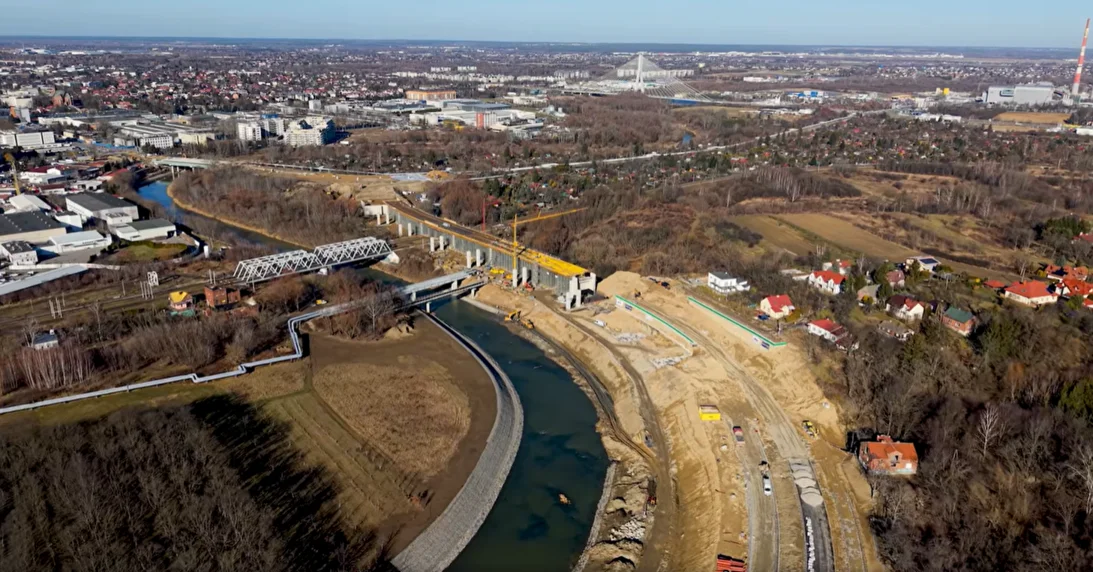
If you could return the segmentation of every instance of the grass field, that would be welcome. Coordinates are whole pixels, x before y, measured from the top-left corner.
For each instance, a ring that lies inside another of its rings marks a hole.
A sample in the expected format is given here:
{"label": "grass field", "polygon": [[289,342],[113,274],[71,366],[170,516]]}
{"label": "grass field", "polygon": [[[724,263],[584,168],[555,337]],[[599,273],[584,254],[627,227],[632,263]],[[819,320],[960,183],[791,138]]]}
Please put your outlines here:
{"label": "grass field", "polygon": [[125,247],[109,257],[109,261],[124,263],[154,262],[174,259],[181,255],[188,247],[183,244],[165,244],[149,242],[138,242]]}
{"label": "grass field", "polygon": [[830,215],[815,213],[778,215],[777,218],[813,234],[842,248],[856,252],[860,252],[870,257],[898,261],[920,253],[906,247],[883,239],[848,222]]}
{"label": "grass field", "polygon": [[796,229],[771,216],[763,215],[739,215],[731,218],[731,222],[753,231],[757,232],[763,236],[763,241],[773,246],[790,252],[796,255],[802,255],[812,250],[814,245]]}
{"label": "grass field", "polygon": [[1023,112],[1009,111],[1001,114],[993,118],[993,121],[997,121],[1051,125],[1055,125],[1063,123],[1070,117],[1070,113],[1040,112]]}

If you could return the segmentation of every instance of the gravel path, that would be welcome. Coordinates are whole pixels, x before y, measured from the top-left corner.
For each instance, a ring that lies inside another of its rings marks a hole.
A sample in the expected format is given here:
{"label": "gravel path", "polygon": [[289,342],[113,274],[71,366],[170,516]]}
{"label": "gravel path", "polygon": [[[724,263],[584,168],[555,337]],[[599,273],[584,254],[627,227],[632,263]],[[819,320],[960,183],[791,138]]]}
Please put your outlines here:
{"label": "gravel path", "polygon": [[497,394],[497,416],[485,447],[473,471],[463,487],[438,518],[407,547],[391,561],[400,572],[441,572],[450,565],[475,535],[491,510],[503,486],[517,454],[521,442],[523,425],[523,412],[518,395],[509,378],[493,359],[473,342],[440,320],[429,314],[423,314],[470,352],[486,371],[494,383]]}

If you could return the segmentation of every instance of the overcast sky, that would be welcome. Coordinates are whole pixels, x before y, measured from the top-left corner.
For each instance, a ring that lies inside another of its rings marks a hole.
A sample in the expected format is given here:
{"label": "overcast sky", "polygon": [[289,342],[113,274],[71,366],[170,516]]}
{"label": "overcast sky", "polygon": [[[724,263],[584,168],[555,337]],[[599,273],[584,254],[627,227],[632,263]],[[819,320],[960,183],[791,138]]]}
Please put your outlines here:
{"label": "overcast sky", "polygon": [[1076,47],[1080,44],[1083,22],[1093,11],[1093,5],[1072,0],[1056,0],[1042,6],[1028,0],[995,0],[989,3],[930,0],[899,2],[888,0],[669,0],[418,0],[410,2],[363,0],[0,0],[0,35],[129,36],[472,40],[738,44],[916,45],[1035,47]]}

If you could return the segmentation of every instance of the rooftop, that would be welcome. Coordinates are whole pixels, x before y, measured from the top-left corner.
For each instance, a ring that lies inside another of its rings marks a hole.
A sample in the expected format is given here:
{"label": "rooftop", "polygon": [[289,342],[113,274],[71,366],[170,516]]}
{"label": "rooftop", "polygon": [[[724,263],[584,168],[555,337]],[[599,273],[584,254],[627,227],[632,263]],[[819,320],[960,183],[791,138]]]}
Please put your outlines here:
{"label": "rooftop", "polygon": [[50,243],[56,245],[75,244],[92,241],[102,240],[105,237],[95,230],[89,230],[87,231],[77,232],[50,238]]}
{"label": "rooftop", "polygon": [[81,207],[90,211],[98,211],[110,209],[134,207],[132,203],[116,197],[107,193],[79,193],[66,196],[67,200]]}
{"label": "rooftop", "polygon": [[1,245],[4,250],[11,254],[34,251],[34,247],[25,241],[12,241],[4,243]]}
{"label": "rooftop", "polygon": [[1036,298],[1049,297],[1054,295],[1049,291],[1047,283],[1037,281],[1029,281],[1025,282],[1016,282],[1007,287],[1006,291],[1015,295],[1030,299]]}
{"label": "rooftop", "polygon": [[970,312],[961,309],[951,305],[945,312],[945,316],[959,323],[965,323],[973,319],[974,315]]}
{"label": "rooftop", "polygon": [[136,231],[159,229],[168,227],[173,228],[176,226],[172,222],[162,219],[149,219],[147,220],[139,220],[128,223],[128,225]]}
{"label": "rooftop", "polygon": [[53,229],[62,229],[66,227],[41,211],[25,211],[0,215],[0,236]]}

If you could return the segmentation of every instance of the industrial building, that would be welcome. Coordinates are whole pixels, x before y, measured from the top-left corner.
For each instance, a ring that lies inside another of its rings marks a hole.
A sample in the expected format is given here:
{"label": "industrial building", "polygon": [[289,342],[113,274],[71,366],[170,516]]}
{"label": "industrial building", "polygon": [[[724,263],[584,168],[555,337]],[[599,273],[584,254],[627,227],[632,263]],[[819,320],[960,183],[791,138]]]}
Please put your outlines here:
{"label": "industrial building", "polygon": [[1037,84],[1025,84],[1013,86],[990,86],[983,96],[983,102],[989,105],[1009,105],[1018,106],[1022,105],[1033,106],[1044,105],[1063,100],[1063,94],[1057,91],[1053,85],[1048,83],[1039,83]]}
{"label": "industrial building", "polygon": [[166,239],[175,236],[177,229],[173,223],[162,219],[150,219],[133,221],[127,224],[117,226],[111,228],[111,232],[120,239],[126,240],[132,242]]}
{"label": "industrial building", "polygon": [[336,132],[334,124],[331,119],[323,117],[308,117],[304,119],[292,121],[284,135],[284,142],[292,147],[309,146],[321,146],[333,142]]}
{"label": "industrial building", "polygon": [[44,251],[59,255],[64,253],[85,250],[101,250],[106,248],[113,242],[109,236],[104,236],[98,232],[93,230],[77,232],[53,237],[40,247]]}
{"label": "industrial building", "polygon": [[51,211],[50,206],[37,196],[28,194],[21,194],[12,197],[7,201],[11,207],[9,212],[32,211]]}
{"label": "industrial building", "polygon": [[20,131],[10,130],[8,131],[0,131],[0,146],[13,147],[20,147],[32,149],[54,145],[56,143],[54,133],[50,130]]}
{"label": "industrial building", "polygon": [[27,242],[19,240],[0,244],[0,258],[5,258],[14,266],[32,266],[38,263],[38,258],[35,248]]}
{"label": "industrial building", "polygon": [[20,240],[35,244],[46,243],[52,238],[64,235],[67,231],[64,225],[58,222],[43,212],[35,210],[11,213],[0,215],[0,243]]}
{"label": "industrial building", "polygon": [[406,90],[404,96],[406,100],[421,101],[443,101],[456,99],[457,95],[455,90],[445,89],[417,89],[413,90]]}
{"label": "industrial building", "polygon": [[139,147],[150,146],[162,149],[171,148],[178,142],[185,144],[197,144],[202,145],[210,139],[214,139],[215,135],[206,129],[193,128],[187,126],[159,121],[137,120],[129,120],[113,123],[122,135],[131,139],[131,143]]}
{"label": "industrial building", "polygon": [[138,208],[134,204],[105,193],[79,193],[66,196],[66,208],[80,216],[83,224],[92,219],[102,220],[111,226],[128,224],[139,218]]}

